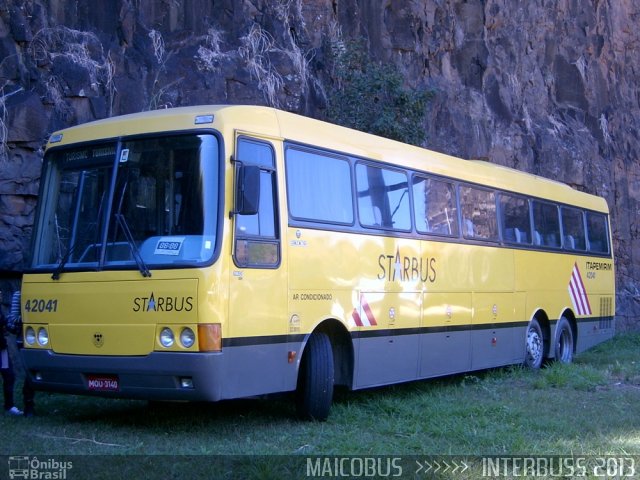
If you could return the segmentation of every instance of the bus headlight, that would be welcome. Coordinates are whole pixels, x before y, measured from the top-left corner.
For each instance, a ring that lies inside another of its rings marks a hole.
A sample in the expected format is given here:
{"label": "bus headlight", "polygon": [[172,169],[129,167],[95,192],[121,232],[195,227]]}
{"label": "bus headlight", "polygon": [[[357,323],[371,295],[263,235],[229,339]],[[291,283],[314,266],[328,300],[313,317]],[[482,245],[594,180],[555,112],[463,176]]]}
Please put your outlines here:
{"label": "bus headlight", "polygon": [[170,328],[166,327],[161,330],[159,338],[160,342],[161,345],[166,348],[170,348],[174,344],[175,340],[174,334],[172,330]]}
{"label": "bus headlight", "polygon": [[27,344],[30,345],[34,345],[36,341],[36,335],[35,331],[32,326],[31,328],[30,326],[26,328],[24,338]]}
{"label": "bus headlight", "polygon": [[43,327],[40,327],[38,331],[37,339],[38,343],[42,346],[46,346],[49,342],[49,338],[47,330]]}
{"label": "bus headlight", "polygon": [[194,345],[195,341],[195,335],[192,329],[191,329],[187,327],[181,331],[180,337],[180,341],[183,347],[189,349],[187,348],[191,348]]}

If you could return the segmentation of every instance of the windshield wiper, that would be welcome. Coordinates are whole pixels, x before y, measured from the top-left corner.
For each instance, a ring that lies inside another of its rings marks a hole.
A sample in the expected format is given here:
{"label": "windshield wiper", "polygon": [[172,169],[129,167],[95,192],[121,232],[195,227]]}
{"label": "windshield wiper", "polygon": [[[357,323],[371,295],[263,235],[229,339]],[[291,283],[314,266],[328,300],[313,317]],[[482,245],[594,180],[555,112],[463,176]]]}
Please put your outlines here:
{"label": "windshield wiper", "polygon": [[76,245],[74,242],[67,251],[60,261],[55,269],[52,273],[51,278],[54,280],[59,280],[61,274],[65,266],[69,260],[75,249]]}
{"label": "windshield wiper", "polygon": [[136,245],[135,241],[123,214],[119,213],[115,213],[114,216],[116,220],[122,229],[122,230],[131,250],[132,255],[137,265],[139,270],[143,277],[151,277],[151,273],[148,268],[141,255]]}

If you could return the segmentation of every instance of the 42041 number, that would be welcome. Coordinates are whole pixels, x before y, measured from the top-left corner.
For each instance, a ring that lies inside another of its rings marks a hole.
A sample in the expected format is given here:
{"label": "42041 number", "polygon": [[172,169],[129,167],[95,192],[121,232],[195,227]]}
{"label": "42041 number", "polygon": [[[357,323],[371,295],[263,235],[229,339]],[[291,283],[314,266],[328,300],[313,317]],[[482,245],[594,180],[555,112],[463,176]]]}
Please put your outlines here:
{"label": "42041 number", "polygon": [[57,311],[58,303],[58,299],[27,299],[24,308],[26,312],[37,313],[52,313]]}

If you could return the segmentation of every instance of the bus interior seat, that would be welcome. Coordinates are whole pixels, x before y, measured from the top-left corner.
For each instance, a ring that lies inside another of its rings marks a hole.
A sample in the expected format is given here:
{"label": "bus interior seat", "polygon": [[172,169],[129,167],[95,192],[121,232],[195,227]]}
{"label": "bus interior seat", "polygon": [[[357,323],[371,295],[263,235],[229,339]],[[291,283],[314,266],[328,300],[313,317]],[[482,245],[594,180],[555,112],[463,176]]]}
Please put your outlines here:
{"label": "bus interior seat", "polygon": [[[519,228],[515,227],[513,228],[509,228],[505,229],[505,241],[519,243],[529,243],[528,233],[524,230],[520,230]],[[536,245],[541,240],[537,238]],[[536,233],[539,238],[539,235],[536,231]]]}
{"label": "bus interior seat", "polygon": [[518,229],[512,228],[506,228],[504,231],[504,240],[508,242],[516,242],[516,236],[517,238],[516,231]]}
{"label": "bus interior seat", "polygon": [[546,235],[545,236],[545,245],[551,246],[554,247],[558,247],[560,246],[558,237],[555,233],[551,233]]}
{"label": "bus interior seat", "polygon": [[576,245],[574,237],[570,235],[565,235],[563,244],[565,248],[574,249],[576,248]]}
{"label": "bus interior seat", "polygon": [[515,229],[516,233],[517,242],[520,243],[529,243],[529,238],[528,234],[526,230],[521,230],[517,228]]}
{"label": "bus interior seat", "polygon": [[474,237],[475,235],[474,225],[471,219],[466,218],[463,220],[464,230],[464,236],[467,237]]}
{"label": "bus interior seat", "polygon": [[543,237],[538,231],[534,231],[533,236],[534,244],[537,245],[543,245]]}
{"label": "bus interior seat", "polygon": [[589,247],[590,251],[601,252],[605,251],[604,250],[603,243],[602,241],[590,241],[589,243]]}

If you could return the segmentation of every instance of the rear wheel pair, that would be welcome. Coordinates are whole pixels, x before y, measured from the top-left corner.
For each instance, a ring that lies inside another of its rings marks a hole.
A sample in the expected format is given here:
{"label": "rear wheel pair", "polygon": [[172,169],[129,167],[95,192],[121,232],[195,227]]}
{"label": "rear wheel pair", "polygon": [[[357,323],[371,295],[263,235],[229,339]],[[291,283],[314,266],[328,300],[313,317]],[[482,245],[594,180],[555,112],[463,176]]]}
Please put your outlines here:
{"label": "rear wheel pair", "polygon": [[563,363],[571,363],[573,359],[574,349],[574,338],[573,331],[569,322],[565,317],[562,317],[559,322],[556,329],[555,357],[556,361]]}
{"label": "rear wheel pair", "polygon": [[[526,334],[526,342],[525,365],[530,368],[537,369],[541,367],[545,357],[544,338],[541,326],[537,319],[534,318],[529,324]],[[563,316],[560,319],[556,329],[554,356],[555,360],[562,363],[571,363],[573,359],[574,349],[574,337],[572,328],[567,318]]]}

